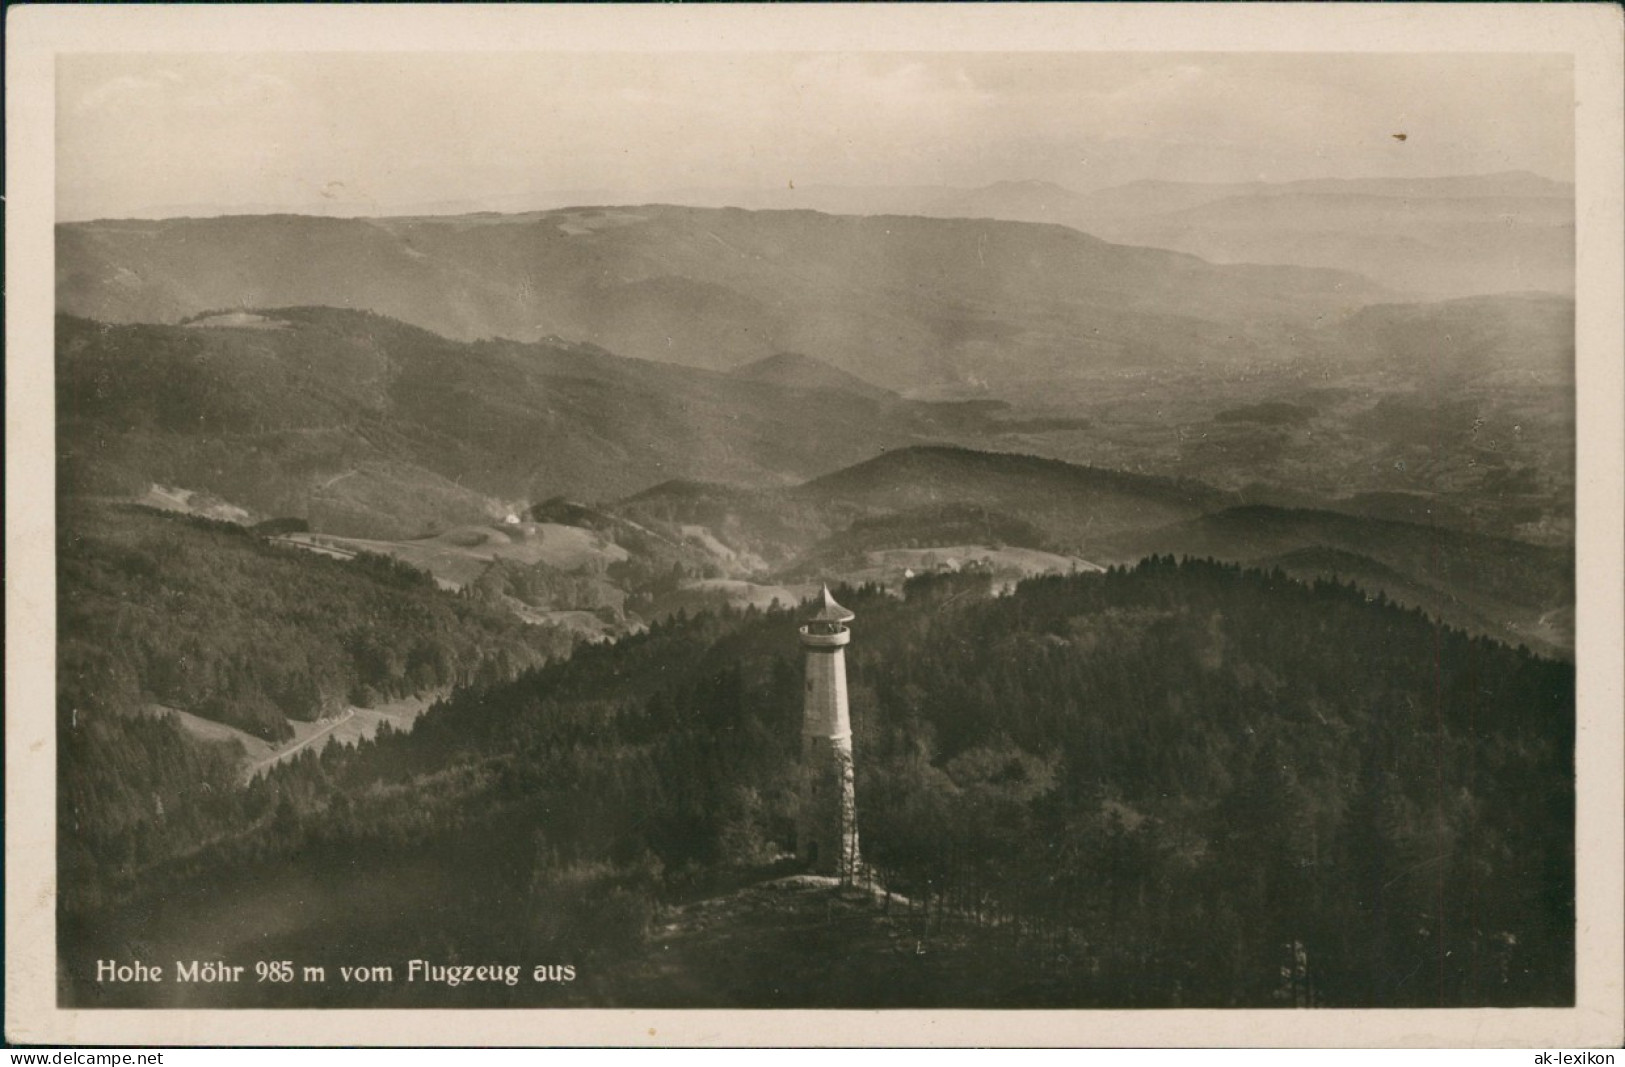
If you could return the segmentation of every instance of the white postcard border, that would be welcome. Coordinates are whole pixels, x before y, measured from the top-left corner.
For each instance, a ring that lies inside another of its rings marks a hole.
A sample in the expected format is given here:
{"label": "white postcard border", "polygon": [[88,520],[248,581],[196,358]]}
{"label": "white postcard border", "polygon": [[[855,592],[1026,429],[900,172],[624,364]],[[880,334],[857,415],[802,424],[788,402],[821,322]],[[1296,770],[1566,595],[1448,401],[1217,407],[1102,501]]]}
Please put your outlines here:
{"label": "white postcard border", "polygon": [[[1625,1039],[1622,933],[1625,724],[1621,624],[1625,617],[1625,349],[1620,316],[1625,287],[1621,10],[1605,4],[1372,4],[468,5],[151,5],[19,6],[7,10],[6,575],[6,1038],[13,1043],[142,1045],[279,1044],[316,1045],[910,1045],[1535,1047],[1619,1046]],[[1577,582],[1578,742],[1578,1004],[1574,1009],[1290,1011],[647,1011],[61,1010],[56,1005],[54,902],[54,552],[52,399],[54,56],[64,52],[401,51],[498,51],[1046,51],[1559,52],[1574,55],[1576,82],[1579,397]]]}

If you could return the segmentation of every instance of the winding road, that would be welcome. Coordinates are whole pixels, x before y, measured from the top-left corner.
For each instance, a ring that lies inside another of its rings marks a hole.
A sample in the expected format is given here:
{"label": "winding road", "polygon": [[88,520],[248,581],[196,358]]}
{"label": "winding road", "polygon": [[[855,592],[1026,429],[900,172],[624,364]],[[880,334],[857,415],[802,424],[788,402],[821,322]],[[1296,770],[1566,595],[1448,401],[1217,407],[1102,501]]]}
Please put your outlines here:
{"label": "winding road", "polygon": [[287,748],[276,752],[268,757],[250,765],[245,772],[245,779],[250,780],[262,770],[281,761],[291,757],[312,743],[326,736],[335,729],[355,717],[355,708],[347,707],[343,716],[335,719],[316,732]]}

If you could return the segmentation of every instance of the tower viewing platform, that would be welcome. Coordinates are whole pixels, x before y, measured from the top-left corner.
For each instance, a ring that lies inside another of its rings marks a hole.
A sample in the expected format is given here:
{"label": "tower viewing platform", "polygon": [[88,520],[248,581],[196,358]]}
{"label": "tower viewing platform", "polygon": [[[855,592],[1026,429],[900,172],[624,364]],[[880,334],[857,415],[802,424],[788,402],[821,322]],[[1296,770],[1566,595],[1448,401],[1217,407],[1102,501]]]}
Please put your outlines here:
{"label": "tower viewing platform", "polygon": [[855,614],[835,601],[825,585],[820,593],[818,610],[800,630],[803,645],[812,649],[832,649],[849,644],[850,633],[844,624],[855,618]]}
{"label": "tower viewing platform", "polygon": [[826,629],[819,629],[819,624],[810,624],[800,628],[801,644],[811,650],[840,648],[850,642],[850,631],[843,626]]}

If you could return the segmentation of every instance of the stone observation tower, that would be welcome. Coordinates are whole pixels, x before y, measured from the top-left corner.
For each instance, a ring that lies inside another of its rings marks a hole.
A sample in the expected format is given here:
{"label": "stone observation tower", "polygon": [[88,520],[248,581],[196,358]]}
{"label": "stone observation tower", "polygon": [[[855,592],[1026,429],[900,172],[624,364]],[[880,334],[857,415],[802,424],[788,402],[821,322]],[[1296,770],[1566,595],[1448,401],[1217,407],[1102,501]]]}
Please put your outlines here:
{"label": "stone observation tower", "polygon": [[817,611],[799,631],[806,656],[801,796],[797,832],[797,857],[812,873],[852,877],[860,863],[856,819],[854,769],[844,655],[851,634],[844,623],[854,618],[854,613],[835,602],[826,586],[821,590]]}

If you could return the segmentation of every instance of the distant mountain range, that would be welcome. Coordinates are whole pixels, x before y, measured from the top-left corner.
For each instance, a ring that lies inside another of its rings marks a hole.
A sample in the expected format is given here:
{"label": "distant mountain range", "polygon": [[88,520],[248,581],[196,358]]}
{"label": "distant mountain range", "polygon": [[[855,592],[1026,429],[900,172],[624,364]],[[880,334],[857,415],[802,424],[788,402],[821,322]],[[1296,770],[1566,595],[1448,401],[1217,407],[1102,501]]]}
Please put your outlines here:
{"label": "distant mountain range", "polygon": [[801,207],[841,213],[898,213],[936,217],[983,218],[1065,225],[1120,243],[1185,251],[1219,263],[1265,263],[1352,270],[1407,294],[1442,297],[1534,290],[1571,294],[1574,288],[1574,187],[1523,171],[1433,178],[1325,179],[1282,182],[1217,183],[1141,181],[1084,192],[1044,181],[1003,181],[971,190],[926,189],[860,190],[815,188],[743,195],[732,201],[720,190],[673,202],[758,207]]}
{"label": "distant mountain range", "polygon": [[552,211],[525,215],[363,219],[280,216],[66,224],[57,229],[58,309],[99,321],[173,323],[204,312],[320,304],[372,310],[455,339],[563,337],[634,357],[727,370],[786,351],[801,352],[886,388],[1074,375],[1118,368],[1285,358],[1302,330],[1394,296],[1354,273],[1289,267],[1216,266],[1183,254],[1111,244],[1068,228],[986,220],[830,216],[809,212],[751,212],[652,206]]}
{"label": "distant mountain range", "polygon": [[[1527,291],[1574,293],[1574,186],[1525,171],[1419,178],[1316,179],[1280,182],[1202,182],[1143,180],[1080,191],[1042,180],[1009,180],[969,189],[940,186],[789,186],[777,189],[681,188],[642,191],[584,189],[514,194],[496,199],[439,201],[395,209],[398,216],[443,216],[497,212],[549,212],[569,208],[635,203],[866,216],[888,215],[1013,221],[1062,225],[1115,242],[1187,252],[1217,263],[1256,263],[1345,270],[1366,275],[1384,287],[1415,297],[1449,297]],[[262,203],[228,208],[183,204],[154,214],[167,217],[280,214],[289,210]]]}

